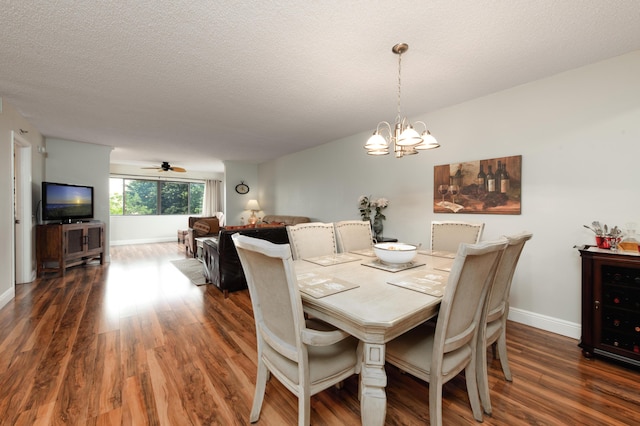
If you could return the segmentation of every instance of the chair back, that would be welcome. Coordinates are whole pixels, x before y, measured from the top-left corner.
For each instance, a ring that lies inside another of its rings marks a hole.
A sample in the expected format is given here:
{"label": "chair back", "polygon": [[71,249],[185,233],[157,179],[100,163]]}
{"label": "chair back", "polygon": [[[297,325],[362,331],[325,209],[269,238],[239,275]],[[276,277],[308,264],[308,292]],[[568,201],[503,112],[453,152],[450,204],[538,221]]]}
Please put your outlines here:
{"label": "chair back", "polygon": [[472,244],[476,244],[480,241],[485,223],[472,223],[456,221],[432,221],[431,226],[431,250],[438,251],[445,251],[455,253],[458,251],[458,247],[461,243]]}
{"label": "chair back", "polygon": [[313,222],[287,226],[287,231],[293,259],[304,259],[333,254],[337,253],[334,227],[333,223],[327,223]]}
{"label": "chair back", "polygon": [[337,243],[337,249],[339,253],[350,252],[348,251],[370,249],[373,245],[373,237],[371,231],[371,225],[369,221],[355,220],[351,220],[347,221],[340,221],[335,223],[335,232]]}
{"label": "chair back", "polygon": [[501,319],[508,311],[508,301],[512,282],[516,267],[526,241],[532,238],[532,233],[521,233],[521,234],[505,237],[508,241],[508,245],[504,253],[496,272],[495,280],[489,297],[487,319],[487,323]]}
{"label": "chair back", "polygon": [[291,252],[288,244],[275,244],[267,241],[246,236],[236,233],[231,237],[236,247],[246,277],[253,309],[258,339],[258,352],[267,359],[277,363],[280,358],[279,354],[297,363],[301,361],[300,352],[303,347],[300,338],[300,331],[305,323],[301,298],[291,256]]}
{"label": "chair back", "polygon": [[469,350],[476,344],[476,338],[483,312],[486,308],[486,298],[495,277],[496,270],[507,243],[505,239],[475,245],[461,244],[457,252],[441,304],[436,326],[432,364],[432,371],[442,371],[442,365],[438,365],[446,355],[459,349],[465,347]]}

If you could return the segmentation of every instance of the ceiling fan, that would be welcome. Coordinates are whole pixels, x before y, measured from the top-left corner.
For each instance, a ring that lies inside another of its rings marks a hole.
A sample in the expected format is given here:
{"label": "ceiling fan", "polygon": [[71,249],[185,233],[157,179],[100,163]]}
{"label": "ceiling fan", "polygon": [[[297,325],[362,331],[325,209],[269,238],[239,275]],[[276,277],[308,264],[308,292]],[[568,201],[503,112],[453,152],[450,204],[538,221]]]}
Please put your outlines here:
{"label": "ceiling fan", "polygon": [[180,167],[176,167],[172,166],[167,162],[162,162],[162,164],[158,167],[144,167],[141,169],[155,169],[161,172],[173,171],[174,172],[186,172],[186,169]]}

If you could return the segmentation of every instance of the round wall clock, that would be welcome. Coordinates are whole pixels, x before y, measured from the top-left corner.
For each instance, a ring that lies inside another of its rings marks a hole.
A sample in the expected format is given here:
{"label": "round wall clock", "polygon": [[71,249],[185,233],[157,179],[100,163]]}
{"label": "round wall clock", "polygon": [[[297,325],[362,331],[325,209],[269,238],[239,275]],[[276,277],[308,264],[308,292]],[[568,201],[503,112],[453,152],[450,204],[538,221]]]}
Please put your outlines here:
{"label": "round wall clock", "polygon": [[249,186],[247,185],[242,181],[240,184],[236,185],[235,190],[237,193],[242,194],[247,194],[249,191]]}

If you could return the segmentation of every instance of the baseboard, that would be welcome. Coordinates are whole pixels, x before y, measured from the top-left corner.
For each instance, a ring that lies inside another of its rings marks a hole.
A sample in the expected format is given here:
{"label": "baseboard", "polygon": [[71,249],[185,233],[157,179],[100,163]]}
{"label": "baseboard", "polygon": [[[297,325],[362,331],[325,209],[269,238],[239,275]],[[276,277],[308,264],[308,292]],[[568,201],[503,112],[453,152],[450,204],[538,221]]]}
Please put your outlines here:
{"label": "baseboard", "polygon": [[0,308],[4,307],[6,305],[12,300],[15,298],[15,288],[13,285],[11,288],[6,291],[1,295],[0,296]]}
{"label": "baseboard", "polygon": [[516,322],[554,333],[575,339],[579,339],[581,335],[581,325],[579,324],[523,310],[510,307],[508,319],[512,321]]}
{"label": "baseboard", "polygon": [[110,246],[126,245],[139,244],[145,244],[165,242],[178,242],[176,237],[175,236],[171,237],[167,237],[157,238],[145,239],[125,240],[112,241],[114,240],[109,241]]}

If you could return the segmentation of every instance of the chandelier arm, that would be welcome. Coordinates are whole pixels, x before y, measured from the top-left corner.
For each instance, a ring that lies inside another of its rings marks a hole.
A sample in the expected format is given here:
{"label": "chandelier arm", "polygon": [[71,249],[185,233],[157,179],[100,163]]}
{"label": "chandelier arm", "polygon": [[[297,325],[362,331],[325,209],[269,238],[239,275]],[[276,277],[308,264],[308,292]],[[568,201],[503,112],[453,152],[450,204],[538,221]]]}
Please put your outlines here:
{"label": "chandelier arm", "polygon": [[[417,126],[420,124],[424,127],[423,132],[425,131],[429,130],[428,129],[425,122],[421,121],[415,121],[414,123],[414,127],[415,127],[417,131]],[[421,133],[423,133],[422,132],[418,132]]]}
{"label": "chandelier arm", "polygon": [[379,122],[376,128],[376,133],[380,134],[382,129],[387,130],[389,134],[389,138],[392,134],[392,127],[390,123],[385,121],[380,121],[382,122]]}

